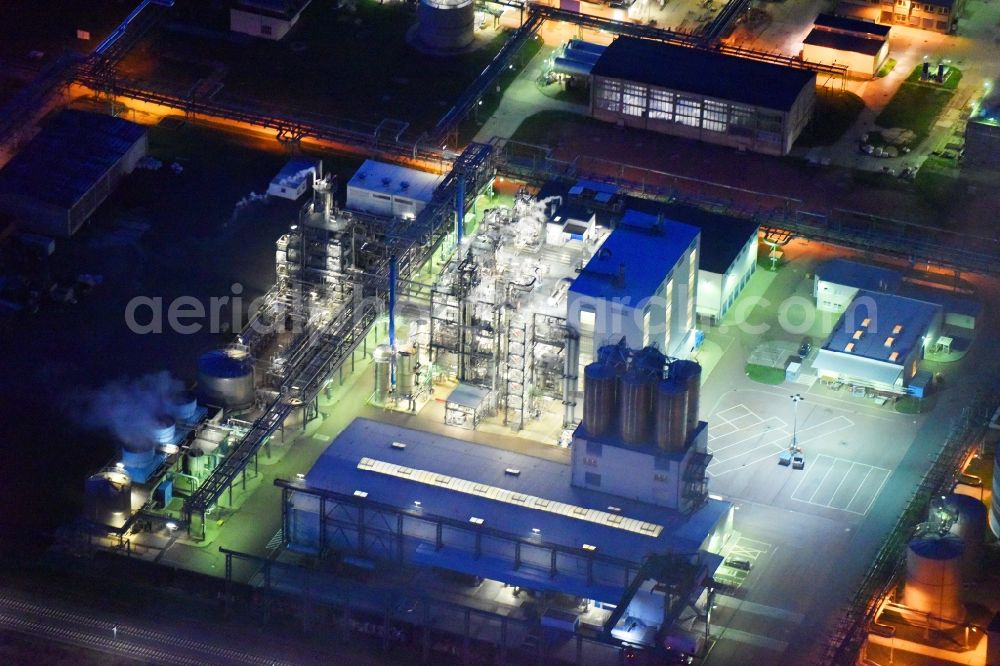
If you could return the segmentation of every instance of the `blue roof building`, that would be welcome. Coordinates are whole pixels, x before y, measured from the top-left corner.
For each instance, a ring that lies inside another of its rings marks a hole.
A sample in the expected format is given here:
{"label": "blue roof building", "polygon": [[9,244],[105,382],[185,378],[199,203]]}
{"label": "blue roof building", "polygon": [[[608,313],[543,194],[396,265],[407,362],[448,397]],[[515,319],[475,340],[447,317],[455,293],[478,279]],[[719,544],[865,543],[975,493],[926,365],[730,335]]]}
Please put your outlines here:
{"label": "blue roof building", "polygon": [[910,380],[917,374],[919,363],[926,349],[937,340],[942,327],[943,313],[940,305],[900,296],[861,290],[843,314],[817,356],[814,365],[820,377],[871,388],[883,392],[900,394],[905,393]]}
{"label": "blue roof building", "polygon": [[331,548],[372,558],[447,569],[537,590],[550,590],[615,604],[619,602],[644,560],[651,555],[700,555],[710,576],[722,559],[716,553],[729,529],[733,507],[727,502],[712,499],[691,515],[572,485],[569,465],[425,432],[359,418],[339,435],[300,482],[284,483],[284,530],[291,548],[314,553]]}
{"label": "blue roof building", "polygon": [[815,273],[814,293],[818,309],[823,311],[838,312],[844,311],[860,290],[894,293],[899,290],[903,279],[899,272],[889,268],[881,267],[841,258],[828,261],[818,267]]}
{"label": "blue roof building", "polygon": [[567,324],[580,334],[579,363],[584,366],[592,360],[595,347],[625,339],[629,347],[636,348],[654,345],[670,356],[682,356],[689,353],[693,335],[700,233],[697,227],[628,209],[605,242],[576,278],[569,290]]}

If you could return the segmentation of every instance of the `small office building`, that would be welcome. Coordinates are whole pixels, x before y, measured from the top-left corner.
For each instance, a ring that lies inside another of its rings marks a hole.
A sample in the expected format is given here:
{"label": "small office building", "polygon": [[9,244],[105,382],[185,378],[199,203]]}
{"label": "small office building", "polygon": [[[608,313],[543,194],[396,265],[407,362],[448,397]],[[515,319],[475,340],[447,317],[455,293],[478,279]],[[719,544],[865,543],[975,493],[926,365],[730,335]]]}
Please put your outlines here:
{"label": "small office building", "polygon": [[267,192],[268,196],[297,200],[311,188],[316,179],[322,176],[322,169],[320,160],[306,157],[297,157],[288,161],[270,183]]}
{"label": "small office building", "polygon": [[432,201],[435,190],[442,180],[443,176],[402,166],[367,159],[347,184],[346,199],[346,209],[387,217],[415,218],[426,205]]}
{"label": "small office building", "polygon": [[592,69],[590,109],[592,117],[626,126],[681,136],[751,151],[777,155],[787,154],[798,136],[810,121],[815,103],[816,74],[812,71],[660,42],[629,37],[618,37],[601,55]]}
{"label": "small office building", "polygon": [[916,376],[925,353],[939,338],[943,323],[943,308],[937,304],[890,294],[868,291],[859,291],[838,322],[813,363],[819,378],[872,389],[884,393],[904,395],[910,382]]}
{"label": "small office building", "polygon": [[889,38],[890,26],[862,20],[820,13],[815,20],[813,28],[803,41],[802,56],[804,60],[823,64],[847,66],[849,75],[861,78],[874,78],[880,68],[889,56]]}
{"label": "small office building", "polygon": [[965,0],[925,0],[921,2],[906,0],[840,0],[835,13],[842,16],[877,22],[886,25],[901,25],[948,34],[954,32],[957,27],[959,17],[964,9]]}
{"label": "small office building", "polygon": [[892,269],[853,261],[847,259],[837,258],[828,261],[820,265],[815,272],[814,291],[818,311],[839,313],[845,311],[860,291],[895,293],[899,290],[902,283],[902,277],[899,272]]}
{"label": "small office building", "polygon": [[237,0],[230,9],[230,30],[265,39],[277,41],[282,39],[290,32],[312,0]]}

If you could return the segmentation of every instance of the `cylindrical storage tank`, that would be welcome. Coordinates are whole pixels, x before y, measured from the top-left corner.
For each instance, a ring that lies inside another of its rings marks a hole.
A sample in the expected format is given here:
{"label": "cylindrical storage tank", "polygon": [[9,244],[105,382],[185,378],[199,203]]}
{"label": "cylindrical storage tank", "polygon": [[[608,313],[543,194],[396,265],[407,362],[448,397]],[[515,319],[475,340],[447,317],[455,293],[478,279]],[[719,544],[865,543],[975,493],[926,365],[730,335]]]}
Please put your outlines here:
{"label": "cylindrical storage tank", "polygon": [[132,449],[123,446],[121,460],[127,469],[143,469],[152,464],[155,458],[155,449],[151,444],[149,447]]}
{"label": "cylindrical storage tank", "polygon": [[654,414],[654,436],[658,449],[668,452],[682,451],[686,442],[687,428],[687,407],[688,393],[685,385],[670,379],[660,380],[657,386]]}
{"label": "cylindrical storage tank", "polygon": [[192,476],[201,477],[210,470],[209,462],[210,458],[205,452],[198,448],[190,448],[184,462],[185,471]]}
{"label": "cylindrical storage tank", "polygon": [[85,487],[84,517],[93,523],[112,527],[120,527],[125,523],[131,513],[131,482],[125,471],[108,469],[93,475],[86,480]]}
{"label": "cylindrical storage tank", "polygon": [[619,386],[620,395],[619,402],[619,412],[620,434],[626,444],[639,445],[648,442],[650,438],[651,402],[654,383],[654,379],[647,374],[636,370],[630,370],[622,376]]}
{"label": "cylindrical storage tank", "polygon": [[195,420],[197,412],[197,396],[192,391],[184,391],[175,398],[170,408],[171,415],[176,421],[184,423],[190,423]]}
{"label": "cylindrical storage tank", "polygon": [[989,519],[991,530],[996,537],[1000,540],[1000,455],[997,455],[995,461],[993,476],[992,496],[991,509]]}
{"label": "cylindrical storage tank", "polygon": [[414,391],[414,357],[412,352],[402,351],[397,353],[396,358],[396,383],[397,395],[404,397],[409,397],[413,395]]}
{"label": "cylindrical storage tank", "polygon": [[389,394],[391,378],[391,362],[392,354],[389,345],[378,345],[373,352],[374,387],[374,400],[377,402],[384,402]]}
{"label": "cylindrical storage tank", "polygon": [[233,409],[248,407],[253,403],[255,395],[252,358],[246,352],[231,349],[207,352],[198,359],[198,394],[201,400],[208,404]]}
{"label": "cylindrical storage tank", "polygon": [[978,577],[987,521],[987,510],[985,504],[972,496],[953,493],[945,497],[942,503],[944,507],[955,515],[956,519],[951,528],[951,533],[961,539],[964,547],[962,569],[963,579],[967,582],[974,580]]}
{"label": "cylindrical storage tank", "polygon": [[417,32],[418,38],[422,44],[433,49],[443,51],[453,51],[463,49],[471,44],[474,38],[475,16],[472,0],[420,0],[417,10],[418,24]]}
{"label": "cylindrical storage tank", "polygon": [[910,543],[907,552],[907,575],[902,602],[911,612],[902,613],[909,622],[927,625],[935,629],[946,628],[962,622],[965,617],[965,610],[960,598],[962,580],[961,573],[963,549],[962,540],[951,534],[933,534],[914,538]]}
{"label": "cylindrical storage tank", "polygon": [[566,45],[566,50],[577,51],[582,51],[598,55],[603,54],[607,47],[602,45],[578,39],[570,39]]}
{"label": "cylindrical storage tank", "polygon": [[587,434],[591,436],[601,436],[609,431],[614,417],[615,399],[617,377],[614,367],[598,362],[587,365],[584,370],[584,399],[583,422]]}
{"label": "cylindrical storage tank", "polygon": [[697,362],[686,360],[674,362],[670,368],[670,377],[684,384],[687,390],[687,423],[686,428],[688,436],[696,430],[700,419],[699,415],[700,399],[701,367]]}
{"label": "cylindrical storage tank", "polygon": [[158,418],[150,433],[151,440],[158,444],[166,444],[173,443],[176,437],[176,426],[174,418],[164,415]]}

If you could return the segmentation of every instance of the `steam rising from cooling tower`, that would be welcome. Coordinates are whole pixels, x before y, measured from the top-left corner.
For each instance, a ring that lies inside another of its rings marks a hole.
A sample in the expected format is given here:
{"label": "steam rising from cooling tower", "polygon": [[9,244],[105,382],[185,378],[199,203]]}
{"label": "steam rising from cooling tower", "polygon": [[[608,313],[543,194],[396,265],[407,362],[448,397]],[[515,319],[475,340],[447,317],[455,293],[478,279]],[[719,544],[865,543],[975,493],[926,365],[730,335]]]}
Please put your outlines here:
{"label": "steam rising from cooling tower", "polygon": [[178,404],[183,401],[184,387],[182,383],[164,371],[133,379],[116,381],[102,388],[88,392],[79,406],[81,423],[89,428],[106,430],[114,435],[125,450],[134,452],[152,450],[158,444],[155,434],[164,427],[164,416],[173,414]]}

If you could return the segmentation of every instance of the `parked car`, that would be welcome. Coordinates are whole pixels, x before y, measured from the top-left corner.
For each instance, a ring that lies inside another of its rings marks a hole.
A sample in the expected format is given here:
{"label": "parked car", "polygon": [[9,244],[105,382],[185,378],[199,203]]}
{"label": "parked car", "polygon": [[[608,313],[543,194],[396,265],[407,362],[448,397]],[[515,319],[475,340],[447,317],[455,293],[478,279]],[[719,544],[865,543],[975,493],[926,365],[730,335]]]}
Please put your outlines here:
{"label": "parked car", "polygon": [[730,558],[725,561],[726,565],[732,568],[748,572],[752,569],[752,562],[745,558]]}
{"label": "parked car", "polygon": [[811,341],[808,339],[804,339],[801,344],[798,350],[798,356],[804,359],[808,356],[811,351],[812,347]]}

